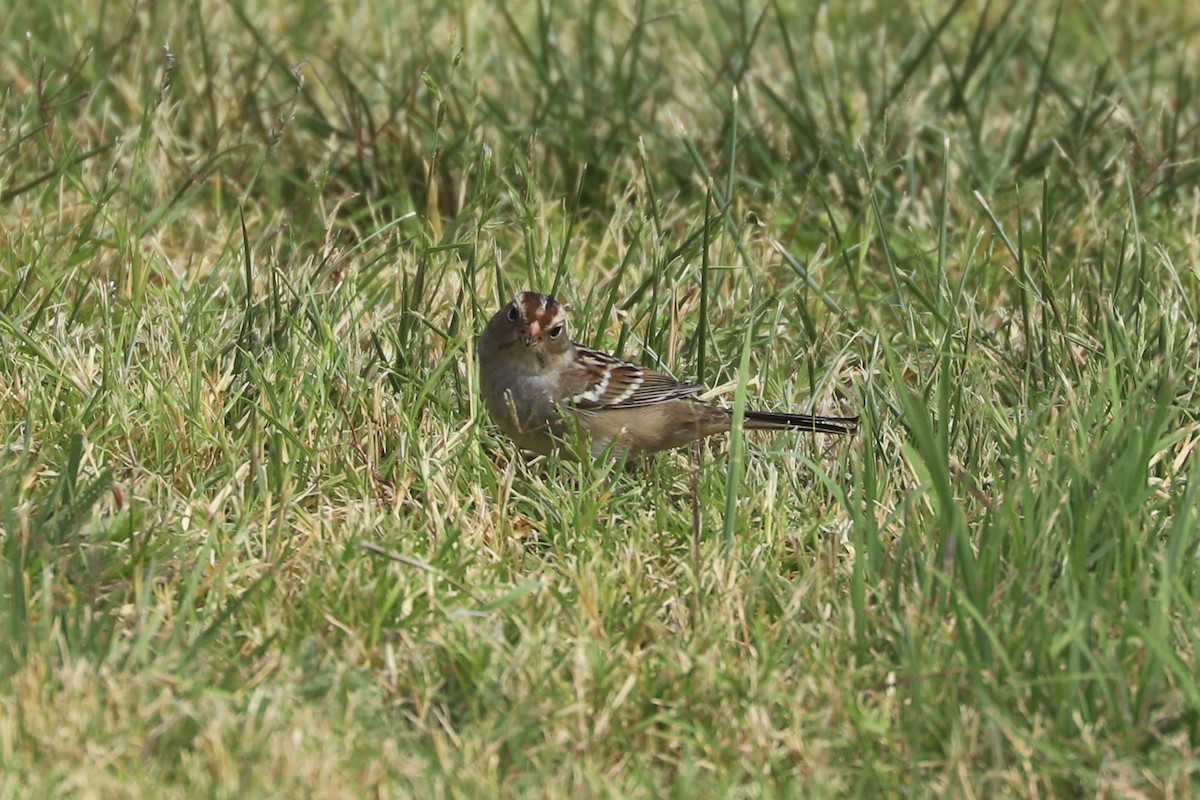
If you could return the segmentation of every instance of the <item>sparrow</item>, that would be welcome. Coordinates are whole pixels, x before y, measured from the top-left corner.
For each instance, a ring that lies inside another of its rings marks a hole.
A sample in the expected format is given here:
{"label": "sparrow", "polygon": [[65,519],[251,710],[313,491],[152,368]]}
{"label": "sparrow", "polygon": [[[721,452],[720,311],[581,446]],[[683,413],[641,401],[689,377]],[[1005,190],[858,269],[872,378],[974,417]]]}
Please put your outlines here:
{"label": "sparrow", "polygon": [[[680,447],[701,438],[732,430],[733,410],[704,402],[696,396],[705,389],[702,385],[680,381],[663,372],[645,368],[572,341],[568,329],[567,308],[548,295],[525,290],[494,314],[481,332],[477,342],[481,395],[490,417],[502,431],[524,450],[546,455],[578,431],[587,439],[593,458],[608,452],[619,458]],[[859,417],[833,417],[748,410],[744,412],[744,428],[752,430],[795,430],[843,435],[856,432]]]}

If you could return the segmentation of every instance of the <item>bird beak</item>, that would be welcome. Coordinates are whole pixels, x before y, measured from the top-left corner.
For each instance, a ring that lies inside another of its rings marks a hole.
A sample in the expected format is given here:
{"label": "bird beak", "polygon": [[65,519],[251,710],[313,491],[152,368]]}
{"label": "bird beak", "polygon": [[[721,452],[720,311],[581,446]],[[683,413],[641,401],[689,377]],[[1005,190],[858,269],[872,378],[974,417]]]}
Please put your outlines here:
{"label": "bird beak", "polygon": [[535,343],[541,340],[541,333],[539,323],[535,321],[522,328],[520,332],[521,339],[526,346],[531,346]]}

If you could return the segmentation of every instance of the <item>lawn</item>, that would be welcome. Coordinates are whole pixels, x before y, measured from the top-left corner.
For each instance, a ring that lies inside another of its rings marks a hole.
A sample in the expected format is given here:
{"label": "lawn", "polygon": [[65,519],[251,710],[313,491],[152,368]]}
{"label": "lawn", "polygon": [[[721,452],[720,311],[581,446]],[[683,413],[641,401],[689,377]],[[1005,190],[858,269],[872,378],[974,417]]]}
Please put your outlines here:
{"label": "lawn", "polygon": [[[0,797],[1190,797],[1200,792],[1200,396],[1200,5],[1190,2],[686,3],[209,1],[126,3],[33,0],[0,19]],[[525,457],[491,425],[476,390],[475,333],[520,289],[549,291],[571,306],[575,339],[717,389],[717,402],[863,418],[857,436],[738,433],[628,464]]]}

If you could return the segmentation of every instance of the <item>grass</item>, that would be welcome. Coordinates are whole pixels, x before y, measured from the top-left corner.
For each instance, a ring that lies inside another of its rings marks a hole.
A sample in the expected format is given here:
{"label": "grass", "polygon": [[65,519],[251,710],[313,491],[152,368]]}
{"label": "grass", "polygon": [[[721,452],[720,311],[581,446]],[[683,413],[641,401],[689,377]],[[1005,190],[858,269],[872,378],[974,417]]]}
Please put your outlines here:
{"label": "grass", "polygon": [[[23,5],[0,19],[0,549],[0,796],[952,796],[1193,796],[1200,769],[1200,476],[1196,475],[1200,193],[1197,15],[1191,3],[821,5],[817,4],[216,3]],[[858,437],[739,436],[621,467],[522,458],[488,423],[476,393],[473,336],[502,300],[521,287],[551,289],[574,306],[576,338],[717,386],[752,405],[863,415]]]}

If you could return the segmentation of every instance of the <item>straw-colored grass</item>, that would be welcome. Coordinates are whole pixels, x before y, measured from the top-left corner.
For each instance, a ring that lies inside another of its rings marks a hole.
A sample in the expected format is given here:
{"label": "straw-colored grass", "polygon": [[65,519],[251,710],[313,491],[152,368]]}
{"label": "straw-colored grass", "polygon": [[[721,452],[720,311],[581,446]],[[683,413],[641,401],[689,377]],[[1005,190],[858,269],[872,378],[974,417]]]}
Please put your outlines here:
{"label": "straw-colored grass", "polygon": [[[1194,3],[930,4],[281,3],[14,4],[0,29],[0,797],[746,796],[1193,797],[1200,737],[1197,421],[1200,16]],[[489,424],[476,393],[473,335],[504,298],[525,287],[551,291],[573,306],[576,338],[772,408],[863,415],[857,438],[748,435],[742,462],[721,439],[626,466],[525,458]]]}

